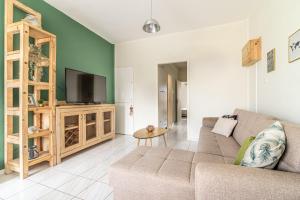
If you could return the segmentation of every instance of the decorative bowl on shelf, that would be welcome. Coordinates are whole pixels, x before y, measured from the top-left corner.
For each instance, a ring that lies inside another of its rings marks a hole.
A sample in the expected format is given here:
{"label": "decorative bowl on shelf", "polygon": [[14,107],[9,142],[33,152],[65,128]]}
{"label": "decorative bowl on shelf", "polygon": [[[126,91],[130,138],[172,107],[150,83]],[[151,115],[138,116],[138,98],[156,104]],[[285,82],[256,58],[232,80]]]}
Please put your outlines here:
{"label": "decorative bowl on shelf", "polygon": [[28,128],[28,133],[30,134],[38,132],[40,130],[35,126],[31,126],[29,127]]}
{"label": "decorative bowl on shelf", "polygon": [[146,129],[149,133],[154,131],[155,129],[156,128],[152,125],[148,125],[146,128]]}
{"label": "decorative bowl on shelf", "polygon": [[30,24],[38,27],[41,28],[41,24],[36,16],[29,14],[27,14],[23,20],[24,21]]}

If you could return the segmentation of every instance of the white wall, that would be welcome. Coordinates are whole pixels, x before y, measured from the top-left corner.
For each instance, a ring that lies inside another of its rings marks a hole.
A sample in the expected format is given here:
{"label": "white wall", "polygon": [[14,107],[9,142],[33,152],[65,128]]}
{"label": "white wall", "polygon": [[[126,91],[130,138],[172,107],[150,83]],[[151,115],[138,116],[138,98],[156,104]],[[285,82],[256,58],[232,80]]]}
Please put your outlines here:
{"label": "white wall", "polygon": [[[300,10],[300,0],[261,0],[252,2],[255,4],[249,21],[250,25],[250,38],[262,36],[262,53],[263,58],[257,65],[257,74],[256,71],[255,66],[251,68],[250,79],[252,84],[250,88],[251,94],[251,108],[253,111],[257,107],[258,111],[276,116],[280,118],[298,123],[300,123],[300,60],[294,62],[290,64],[288,62],[288,37],[293,33],[300,28]],[[267,74],[267,68],[266,53],[276,47],[276,71]]]}
{"label": "white wall", "polygon": [[115,47],[115,67],[133,67],[135,79],[134,85],[135,129],[142,128],[149,124],[153,124],[158,125],[158,98],[157,93],[158,89],[157,78],[158,64],[164,63],[188,61],[188,80],[189,84],[188,93],[188,139],[197,140],[203,116],[218,116],[223,114],[232,113],[235,107],[243,108],[247,108],[249,102],[247,100],[248,96],[247,73],[249,71],[241,67],[241,49],[247,40],[248,32],[248,23],[245,21],[234,23],[198,30],[167,35],[118,44]]}
{"label": "white wall", "polygon": [[177,81],[177,98],[178,102],[176,103],[178,103],[177,112],[177,120],[180,121],[182,117],[182,111],[183,107],[185,110],[187,107],[187,84],[189,83],[185,82]]}
{"label": "white wall", "polygon": [[177,81],[177,97],[179,102],[178,103],[180,104],[179,109],[186,108],[187,108],[187,82],[185,82]]}

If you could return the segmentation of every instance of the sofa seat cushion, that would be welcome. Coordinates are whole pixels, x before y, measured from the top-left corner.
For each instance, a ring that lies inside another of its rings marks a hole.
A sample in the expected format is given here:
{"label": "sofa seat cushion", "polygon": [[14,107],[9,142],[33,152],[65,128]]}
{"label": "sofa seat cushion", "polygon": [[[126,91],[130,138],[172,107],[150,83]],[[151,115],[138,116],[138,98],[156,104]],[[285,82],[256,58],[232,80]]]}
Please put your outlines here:
{"label": "sofa seat cushion", "polygon": [[[115,170],[119,169],[122,170],[131,171],[132,173],[145,175],[152,176],[161,177],[165,180],[172,181],[178,181],[186,184],[190,184],[190,174],[193,163],[197,163],[199,159],[197,159],[194,152],[175,149],[158,147],[154,148],[141,146],[136,149],[132,152],[117,162],[112,165],[111,169]],[[224,163],[223,158],[220,162]]]}
{"label": "sofa seat cushion", "polygon": [[138,147],[138,148],[112,165],[109,172],[109,179],[110,183],[114,188],[118,188],[118,191],[124,191],[135,193],[149,194],[149,198],[145,197],[147,199],[155,198],[152,193],[160,194],[162,198],[158,199],[194,199],[195,166],[200,162],[210,162],[223,164],[233,160],[218,155],[187,151],[175,149],[158,147],[154,148],[148,147]]}
{"label": "sofa seat cushion", "polygon": [[227,164],[232,164],[234,159],[212,154],[197,152],[194,155],[193,161],[192,162],[192,166],[190,180],[190,182],[193,186],[195,183],[195,169],[198,163],[208,162],[209,163],[213,163],[222,164],[226,163]]}
{"label": "sofa seat cushion", "polygon": [[211,154],[222,156],[224,157],[235,158],[240,147],[240,146],[233,137],[227,137],[217,134],[212,133],[210,128],[204,127],[202,127],[201,130],[198,143],[198,152],[206,153]]}
{"label": "sofa seat cushion", "polygon": [[222,153],[222,156],[227,157],[235,158],[240,148],[240,146],[233,137],[226,137],[221,135],[217,135],[216,133],[215,138],[216,136],[216,140]]}
{"label": "sofa seat cushion", "polygon": [[[194,157],[194,152],[179,150],[175,150],[168,148],[162,148],[138,147],[138,148],[112,165],[109,171],[109,182],[118,192],[116,199],[124,199],[128,193],[131,193],[130,199],[135,199],[135,193],[137,198],[148,200],[153,199],[176,199],[174,200],[185,199],[194,200],[194,188],[190,178],[191,174],[192,164]],[[121,191],[124,191],[123,195]]]}
{"label": "sofa seat cushion", "polygon": [[217,140],[215,136],[217,134],[212,133],[211,130],[212,130],[211,128],[203,127],[202,127],[200,131],[200,133],[198,143],[198,152],[213,154],[218,155],[222,155],[222,153],[217,141]]}

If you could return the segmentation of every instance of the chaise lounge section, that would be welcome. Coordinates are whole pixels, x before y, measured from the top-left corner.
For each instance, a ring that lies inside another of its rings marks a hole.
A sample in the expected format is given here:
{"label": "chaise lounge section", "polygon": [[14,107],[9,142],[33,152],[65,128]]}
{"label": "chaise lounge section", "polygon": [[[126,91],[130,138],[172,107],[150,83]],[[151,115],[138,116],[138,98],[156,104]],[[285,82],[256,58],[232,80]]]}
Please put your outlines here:
{"label": "chaise lounge section", "polygon": [[139,147],[135,150],[111,166],[109,179],[110,183],[114,190],[114,198],[117,200],[150,200],[156,199],[163,200],[197,200],[222,199],[226,200],[239,199],[300,199],[300,125],[283,122],[284,127],[287,138],[287,149],[276,170],[249,168],[233,165],[233,162],[242,142],[249,136],[255,135],[276,121],[274,117],[238,109],[233,113],[238,115],[238,124],[235,129],[232,136],[228,138],[211,132],[218,118],[204,118],[202,127],[200,133],[198,147],[198,152],[194,152],[160,147],[153,148],[147,147]]}

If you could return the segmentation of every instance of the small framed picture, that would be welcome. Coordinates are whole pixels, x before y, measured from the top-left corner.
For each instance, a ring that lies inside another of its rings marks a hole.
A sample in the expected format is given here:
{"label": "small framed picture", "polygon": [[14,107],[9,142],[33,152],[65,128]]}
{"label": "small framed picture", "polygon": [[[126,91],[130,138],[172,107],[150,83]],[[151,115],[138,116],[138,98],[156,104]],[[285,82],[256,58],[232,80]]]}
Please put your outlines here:
{"label": "small framed picture", "polygon": [[276,53],[275,49],[273,49],[267,53],[267,72],[269,73],[275,70],[276,58],[275,52]]}
{"label": "small framed picture", "polygon": [[289,63],[293,62],[299,59],[300,59],[300,29],[298,30],[293,34],[289,37],[288,48],[289,48],[288,52],[289,52],[288,58],[289,56]]}
{"label": "small framed picture", "polygon": [[29,94],[28,97],[28,105],[31,106],[37,106],[37,103],[33,94]]}

